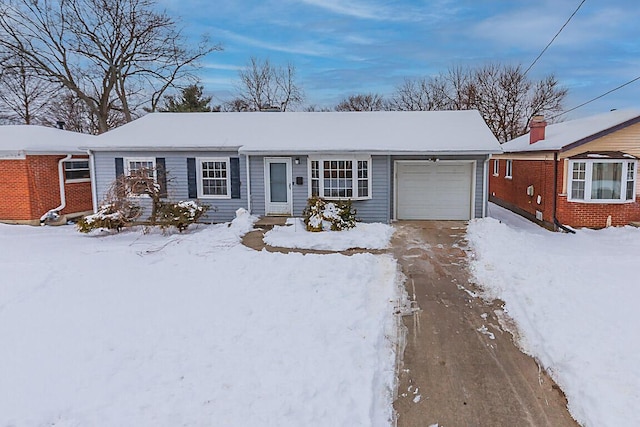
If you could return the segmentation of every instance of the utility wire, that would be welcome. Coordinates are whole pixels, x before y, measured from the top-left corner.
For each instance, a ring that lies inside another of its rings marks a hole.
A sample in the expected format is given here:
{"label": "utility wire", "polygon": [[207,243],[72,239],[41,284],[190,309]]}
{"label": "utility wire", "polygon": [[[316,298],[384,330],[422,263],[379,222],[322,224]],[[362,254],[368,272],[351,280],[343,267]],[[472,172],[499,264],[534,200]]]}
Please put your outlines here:
{"label": "utility wire", "polygon": [[563,30],[585,2],[587,0],[582,0],[581,2],[575,10],[551,40],[526,70],[524,73],[525,77],[528,72],[536,63],[551,45]]}
{"label": "utility wire", "polygon": [[549,118],[550,120],[563,115],[569,112],[573,111],[586,105],[605,96],[626,86],[636,81],[640,80],[640,76],[637,77],[602,94],[583,103],[577,106],[563,112],[554,116]]}

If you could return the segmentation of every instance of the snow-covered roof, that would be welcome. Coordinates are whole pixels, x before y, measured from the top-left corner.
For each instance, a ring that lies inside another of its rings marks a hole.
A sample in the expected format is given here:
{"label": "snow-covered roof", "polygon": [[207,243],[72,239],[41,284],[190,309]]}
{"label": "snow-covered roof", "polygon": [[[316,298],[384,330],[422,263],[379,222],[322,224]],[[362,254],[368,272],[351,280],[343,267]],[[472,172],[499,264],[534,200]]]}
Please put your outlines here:
{"label": "snow-covered roof", "polygon": [[607,130],[624,123],[640,117],[640,110],[615,110],[606,113],[579,119],[553,124],[547,125],[545,131],[545,139],[537,141],[533,144],[529,143],[530,137],[529,133],[502,144],[502,149],[506,152],[547,151],[559,151],[569,145]]}
{"label": "snow-covered roof", "polygon": [[259,112],[255,113],[153,113],[97,137],[88,147],[97,151],[130,150],[158,150],[237,149],[246,154],[271,153],[354,152],[417,153],[496,153],[501,152],[499,144],[477,111],[431,111],[427,112],[298,112],[276,113]]}
{"label": "snow-covered roof", "polygon": [[4,126],[0,126],[0,153],[54,154],[73,153],[78,153],[83,152],[79,147],[88,145],[95,137],[91,135],[83,134],[54,128],[35,125],[8,125]]}

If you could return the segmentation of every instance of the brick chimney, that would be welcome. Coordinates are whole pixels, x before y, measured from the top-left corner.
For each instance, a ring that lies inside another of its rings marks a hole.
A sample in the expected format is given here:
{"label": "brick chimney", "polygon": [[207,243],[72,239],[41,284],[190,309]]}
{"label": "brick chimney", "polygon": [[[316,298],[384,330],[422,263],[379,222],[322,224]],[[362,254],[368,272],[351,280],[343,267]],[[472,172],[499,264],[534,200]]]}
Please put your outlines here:
{"label": "brick chimney", "polygon": [[534,144],[536,142],[540,140],[545,140],[545,130],[547,123],[544,119],[544,116],[540,115],[536,115],[531,118],[530,127],[530,144]]}

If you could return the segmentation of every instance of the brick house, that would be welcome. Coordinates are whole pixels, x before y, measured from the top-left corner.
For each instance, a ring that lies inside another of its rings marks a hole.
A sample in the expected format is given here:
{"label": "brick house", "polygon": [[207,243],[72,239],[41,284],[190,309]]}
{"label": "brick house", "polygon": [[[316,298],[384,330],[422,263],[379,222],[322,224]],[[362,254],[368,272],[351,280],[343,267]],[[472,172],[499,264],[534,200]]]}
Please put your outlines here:
{"label": "brick house", "polygon": [[547,125],[543,117],[537,116],[532,119],[530,133],[503,144],[504,153],[493,156],[489,180],[489,199],[493,202],[555,231],[562,226],[600,228],[611,225],[620,226],[640,221],[640,182],[637,178],[637,160],[640,156],[640,111],[611,111],[611,112],[576,120]]}
{"label": "brick house", "polygon": [[58,221],[62,222],[93,211],[90,174],[90,164],[88,154],[78,148],[95,137],[58,129],[31,125],[0,126],[0,222],[26,224],[39,224],[43,218],[53,219],[59,215]]}

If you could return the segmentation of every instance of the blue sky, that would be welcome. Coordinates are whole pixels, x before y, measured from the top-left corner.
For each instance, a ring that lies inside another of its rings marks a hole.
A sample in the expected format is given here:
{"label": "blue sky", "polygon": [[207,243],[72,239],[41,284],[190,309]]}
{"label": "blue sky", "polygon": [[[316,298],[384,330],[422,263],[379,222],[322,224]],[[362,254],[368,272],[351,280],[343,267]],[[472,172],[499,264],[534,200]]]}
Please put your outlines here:
{"label": "blue sky", "polygon": [[[505,0],[421,0],[159,0],[169,14],[179,17],[187,35],[195,41],[204,32],[224,47],[223,51],[213,53],[205,59],[200,73],[206,92],[213,95],[218,103],[233,96],[238,70],[247,64],[250,57],[268,58],[275,64],[294,63],[306,95],[306,104],[331,107],[350,94],[372,92],[388,95],[406,78],[434,75],[452,66],[474,66],[493,62],[520,64],[526,69],[556,33],[579,4],[581,0],[543,0],[535,1]],[[576,15],[528,74],[534,79],[553,73],[569,91],[565,109],[576,106],[640,75],[640,10],[636,0],[586,0]],[[640,108],[640,80],[624,88],[569,114],[566,118],[574,118],[618,108]]]}

